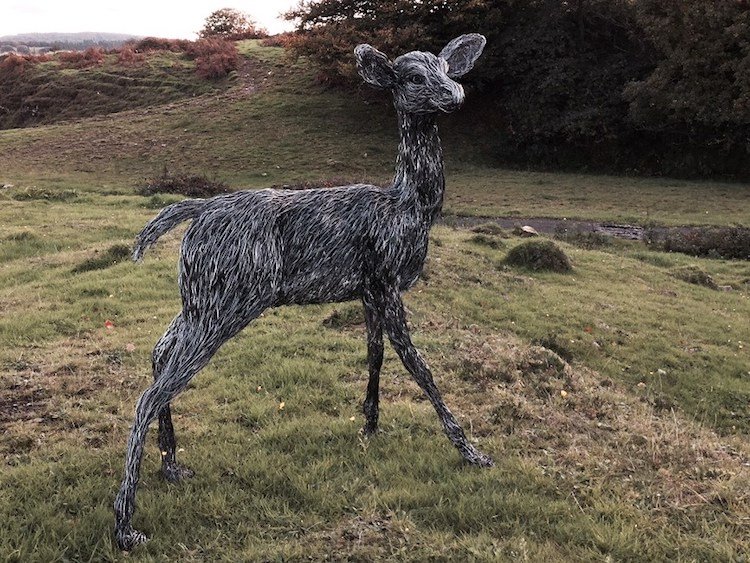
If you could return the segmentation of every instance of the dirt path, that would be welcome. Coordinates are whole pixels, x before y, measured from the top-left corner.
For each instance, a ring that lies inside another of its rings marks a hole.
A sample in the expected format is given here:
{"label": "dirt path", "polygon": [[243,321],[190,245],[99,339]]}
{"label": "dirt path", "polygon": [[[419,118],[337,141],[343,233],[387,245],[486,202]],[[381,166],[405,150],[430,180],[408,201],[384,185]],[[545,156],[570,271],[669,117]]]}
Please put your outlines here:
{"label": "dirt path", "polygon": [[469,228],[488,223],[495,223],[506,229],[511,229],[518,226],[531,226],[540,233],[551,234],[562,232],[593,232],[630,240],[643,240],[645,228],[638,226],[562,219],[538,218],[497,217],[475,216],[461,216],[449,215],[442,218],[442,223],[463,228]]}

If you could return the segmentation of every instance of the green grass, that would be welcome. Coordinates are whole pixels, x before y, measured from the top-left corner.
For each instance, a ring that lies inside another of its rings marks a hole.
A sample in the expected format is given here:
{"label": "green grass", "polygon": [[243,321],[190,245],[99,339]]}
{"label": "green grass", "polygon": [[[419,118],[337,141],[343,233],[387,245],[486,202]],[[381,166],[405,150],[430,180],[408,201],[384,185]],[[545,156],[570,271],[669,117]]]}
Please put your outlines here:
{"label": "green grass", "polygon": [[[173,409],[181,459],[198,473],[179,487],[157,477],[159,457],[153,431],[149,437],[134,524],[153,539],[128,557],[138,560],[363,560],[738,561],[750,551],[750,358],[745,335],[750,334],[749,263],[692,258],[619,241],[592,249],[557,241],[572,262],[572,273],[539,273],[507,266],[504,258],[524,240],[495,233],[436,227],[424,277],[406,296],[414,340],[429,362],[449,404],[472,438],[498,462],[489,470],[467,467],[442,433],[434,411],[388,347],[382,370],[381,433],[368,441],[358,433],[367,378],[365,335],[358,303],[272,309],[225,346],[176,401]],[[148,219],[176,196],[134,196],[137,179],[159,173],[165,161],[171,170],[214,174],[239,186],[339,176],[386,178],[395,148],[393,115],[310,83],[308,75],[286,62],[280,51],[245,42],[241,50],[257,63],[258,90],[251,97],[231,88],[221,95],[60,125],[0,132],[0,182],[14,184],[0,194],[0,561],[123,560],[113,543],[111,506],[121,477],[125,444],[136,398],[150,382],[150,349],[179,309],[175,261],[181,230],[166,236],[139,266],[123,260],[125,248]],[[647,221],[747,223],[748,205],[740,186],[633,179],[504,171],[485,167],[447,127],[446,153],[452,158],[447,207],[461,213],[573,216],[620,220],[648,210]],[[703,271],[727,292],[685,282],[674,273]]]}
{"label": "green grass", "polygon": [[446,197],[446,209],[457,214],[489,216],[547,217],[590,220],[643,225],[657,224],[674,225],[750,225],[750,211],[747,186],[717,182],[676,180],[653,178],[635,178],[595,175],[497,170],[482,165],[474,166],[455,163],[455,173],[448,175],[449,187]]}

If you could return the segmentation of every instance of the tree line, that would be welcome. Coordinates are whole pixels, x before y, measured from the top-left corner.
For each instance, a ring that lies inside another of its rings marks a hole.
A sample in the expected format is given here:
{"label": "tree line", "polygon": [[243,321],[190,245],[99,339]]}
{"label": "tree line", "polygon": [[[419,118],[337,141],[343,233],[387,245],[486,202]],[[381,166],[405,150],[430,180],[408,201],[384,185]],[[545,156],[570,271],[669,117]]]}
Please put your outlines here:
{"label": "tree line", "polygon": [[293,53],[311,58],[320,68],[320,78],[337,86],[357,83],[351,50],[359,43],[367,41],[392,56],[414,49],[436,52],[453,37],[468,32],[480,32],[488,38],[487,49],[470,80],[478,133],[485,136],[495,157],[507,163],[541,166],[691,176],[750,178],[750,1],[742,0],[334,0],[306,1],[286,15],[297,22],[297,31],[287,42]]}

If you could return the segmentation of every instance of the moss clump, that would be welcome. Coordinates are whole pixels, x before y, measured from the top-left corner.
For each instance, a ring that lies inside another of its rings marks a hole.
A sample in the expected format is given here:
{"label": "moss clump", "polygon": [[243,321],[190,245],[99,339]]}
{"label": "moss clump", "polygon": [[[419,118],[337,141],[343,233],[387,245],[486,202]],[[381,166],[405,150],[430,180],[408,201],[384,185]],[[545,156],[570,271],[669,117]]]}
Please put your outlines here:
{"label": "moss clump", "polygon": [[572,270],[571,264],[566,254],[556,245],[552,241],[544,240],[534,240],[519,245],[513,248],[508,254],[505,259],[505,264],[536,271],[568,272]]}

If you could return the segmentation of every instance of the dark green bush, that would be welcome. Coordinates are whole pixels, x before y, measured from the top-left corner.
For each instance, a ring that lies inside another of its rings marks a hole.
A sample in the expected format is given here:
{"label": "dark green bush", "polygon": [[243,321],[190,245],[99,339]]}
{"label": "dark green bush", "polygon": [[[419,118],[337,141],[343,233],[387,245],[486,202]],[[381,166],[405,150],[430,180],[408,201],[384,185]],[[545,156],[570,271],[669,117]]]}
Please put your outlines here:
{"label": "dark green bush", "polygon": [[136,190],[140,195],[149,196],[160,193],[180,194],[190,197],[202,198],[203,197],[211,197],[230,192],[229,187],[224,183],[220,181],[210,180],[201,175],[187,174],[172,174],[165,170],[162,175],[154,178],[148,179],[145,184]]}
{"label": "dark green bush", "polygon": [[734,227],[725,227],[721,228],[690,228],[674,229],[667,232],[662,240],[656,242],[657,246],[668,252],[678,252],[694,256],[716,258],[750,260],[750,228]]}
{"label": "dark green bush", "polygon": [[554,242],[547,240],[535,240],[523,243],[513,248],[508,254],[505,259],[505,263],[511,266],[519,267],[531,270],[538,271],[567,272],[573,269],[567,256]]}
{"label": "dark green bush", "polygon": [[506,244],[502,239],[496,236],[492,235],[480,234],[476,234],[471,237],[468,241],[474,244],[494,249],[500,249],[505,248]]}
{"label": "dark green bush", "polygon": [[750,173],[750,151],[747,147],[747,124],[750,120],[750,66],[747,61],[750,14],[746,0],[665,2],[661,0],[472,0],[443,1],[323,0],[303,3],[287,15],[296,21],[298,32],[285,43],[295,54],[312,59],[318,66],[322,82],[358,84],[352,51],[358,43],[368,42],[392,57],[414,49],[439,52],[446,42],[461,33],[478,32],[487,36],[487,46],[475,69],[462,80],[475,90],[462,118],[474,128],[493,158],[512,163],[557,168],[655,173],[677,176],[717,176],[747,178]]}

